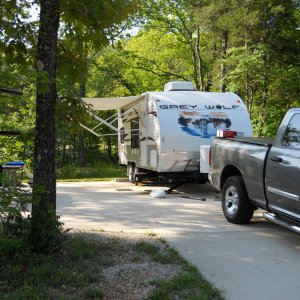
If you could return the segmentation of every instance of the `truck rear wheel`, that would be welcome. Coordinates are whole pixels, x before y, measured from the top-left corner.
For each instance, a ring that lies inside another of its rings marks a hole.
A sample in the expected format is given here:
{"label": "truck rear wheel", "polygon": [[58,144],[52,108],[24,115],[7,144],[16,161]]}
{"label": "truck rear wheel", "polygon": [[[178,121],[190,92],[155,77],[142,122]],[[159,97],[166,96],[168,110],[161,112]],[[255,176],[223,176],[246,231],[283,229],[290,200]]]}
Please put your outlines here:
{"label": "truck rear wheel", "polygon": [[250,202],[244,182],[241,176],[232,176],[226,180],[222,189],[222,194],[221,198],[222,202],[222,207],[224,215],[229,222],[237,224],[244,224],[249,223],[253,215],[254,211],[254,206]]}

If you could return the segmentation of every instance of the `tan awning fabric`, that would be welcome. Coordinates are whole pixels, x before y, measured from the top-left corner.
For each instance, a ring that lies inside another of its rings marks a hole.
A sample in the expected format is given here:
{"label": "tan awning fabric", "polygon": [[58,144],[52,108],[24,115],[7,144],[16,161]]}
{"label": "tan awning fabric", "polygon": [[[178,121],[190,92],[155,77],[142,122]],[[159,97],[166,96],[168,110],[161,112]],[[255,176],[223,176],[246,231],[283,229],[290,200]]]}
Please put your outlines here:
{"label": "tan awning fabric", "polygon": [[91,104],[93,109],[96,110],[109,110],[118,109],[126,106],[134,102],[143,98],[145,96],[141,95],[139,96],[120,97],[110,98],[82,98],[83,101],[88,104]]}

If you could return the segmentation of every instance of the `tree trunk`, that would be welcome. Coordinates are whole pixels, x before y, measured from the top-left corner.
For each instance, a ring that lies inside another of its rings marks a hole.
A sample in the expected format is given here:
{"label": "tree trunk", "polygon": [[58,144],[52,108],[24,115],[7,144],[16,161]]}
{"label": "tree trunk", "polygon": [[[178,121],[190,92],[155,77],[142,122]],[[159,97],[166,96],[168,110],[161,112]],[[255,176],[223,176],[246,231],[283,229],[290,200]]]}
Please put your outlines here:
{"label": "tree trunk", "polygon": [[258,137],[262,136],[264,123],[265,121],[266,113],[266,109],[269,96],[270,76],[270,57],[268,53],[267,53],[264,58],[264,64],[266,68],[263,80],[263,88],[262,92],[261,101],[259,108],[258,125]]}
{"label": "tree trunk", "polygon": [[198,25],[197,29],[196,46],[196,50],[198,61],[198,68],[200,83],[199,90],[201,91],[205,90],[204,78],[203,67],[203,63],[201,55],[200,42],[200,30]]}
{"label": "tree trunk", "polygon": [[77,140],[77,136],[73,134],[72,137],[72,141],[71,139],[72,145],[72,151],[73,163],[76,163],[77,159],[77,147],[78,143]]}
{"label": "tree trunk", "polygon": [[79,135],[78,148],[78,162],[80,167],[83,167],[85,164],[85,149],[84,134],[80,133]]}
{"label": "tree trunk", "polygon": [[198,64],[197,61],[197,56],[196,47],[193,43],[192,41],[190,44],[191,52],[192,50],[193,64],[193,76],[195,83],[197,91],[198,90],[200,90],[200,84],[198,76],[197,65]]}
{"label": "tree trunk", "polygon": [[29,239],[34,250],[40,252],[51,250],[55,244],[55,238],[58,238],[56,211],[56,186],[55,163],[55,118],[56,87],[57,39],[59,24],[59,0],[40,0],[40,16],[37,59],[37,69],[38,73],[37,84],[36,111],[35,150],[34,155],[34,181],[33,194],[32,223],[30,235]]}
{"label": "tree trunk", "polygon": [[229,31],[226,30],[222,31],[222,43],[221,60],[221,65],[220,82],[220,92],[224,92],[226,91],[226,87],[224,83],[224,79],[226,74],[226,69],[225,62],[228,44],[228,32]]}
{"label": "tree trunk", "polygon": [[[265,89],[262,97],[260,106],[259,110],[258,125],[258,136],[261,137],[263,132],[263,127],[265,119],[266,113],[266,107],[268,99],[268,87],[269,86],[265,85]],[[265,79],[267,83],[268,81],[268,79],[266,75]]]}
{"label": "tree trunk", "polygon": [[61,162],[61,166],[60,164],[61,170],[64,167],[66,154],[66,129],[64,129],[62,141],[63,142]]}
{"label": "tree trunk", "polygon": [[[84,134],[80,133],[79,135],[78,148],[78,158],[79,166],[82,167],[84,166],[85,162],[85,151]],[[80,90],[79,95],[80,93],[80,98],[82,98],[86,97],[86,85],[87,67],[87,55],[85,54],[83,66],[82,78],[81,79]]]}
{"label": "tree trunk", "polygon": [[110,163],[112,163],[113,159],[112,154],[112,146],[111,137],[109,136],[106,137],[106,142],[108,158]]}

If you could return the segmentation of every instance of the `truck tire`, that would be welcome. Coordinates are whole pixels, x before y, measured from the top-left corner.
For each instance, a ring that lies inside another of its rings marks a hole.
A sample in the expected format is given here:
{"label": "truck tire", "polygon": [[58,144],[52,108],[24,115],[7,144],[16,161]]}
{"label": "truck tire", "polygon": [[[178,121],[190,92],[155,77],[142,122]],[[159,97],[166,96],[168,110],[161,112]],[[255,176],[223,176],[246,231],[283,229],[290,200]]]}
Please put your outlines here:
{"label": "truck tire", "polygon": [[233,176],[228,178],[227,178],[222,189],[221,199],[222,201],[222,207],[224,215],[229,222],[236,224],[245,224],[249,223],[253,215],[254,211],[254,206],[250,202],[244,182],[241,176]]}

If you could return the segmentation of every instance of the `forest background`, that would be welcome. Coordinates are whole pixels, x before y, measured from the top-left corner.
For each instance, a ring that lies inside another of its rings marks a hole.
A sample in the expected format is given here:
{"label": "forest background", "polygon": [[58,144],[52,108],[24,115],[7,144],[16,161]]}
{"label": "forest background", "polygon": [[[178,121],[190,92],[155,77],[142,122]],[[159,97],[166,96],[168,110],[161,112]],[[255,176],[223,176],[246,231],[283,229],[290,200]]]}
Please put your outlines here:
{"label": "forest background", "polygon": [[[286,110],[300,105],[300,3],[296,0],[243,0],[146,0],[138,2],[138,9],[133,13],[119,11],[129,16],[120,24],[98,32],[89,27],[89,22],[80,22],[63,13],[61,18],[58,45],[57,82],[56,125],[56,158],[58,177],[70,173],[70,166],[84,166],[117,163],[117,144],[116,137],[106,136],[98,138],[79,126],[80,122],[93,126],[93,121],[86,113],[80,97],[105,97],[138,95],[146,91],[163,90],[163,86],[166,82],[176,80],[192,81],[198,90],[205,91],[235,92],[243,99],[249,111],[256,136],[273,136]],[[35,63],[37,45],[38,21],[32,16],[38,14],[35,1],[2,1],[0,5],[0,87],[21,90],[23,95],[8,94],[2,91],[0,95],[0,130],[16,130],[21,132],[19,136],[7,137],[0,137],[0,148],[1,162],[23,160],[29,167],[33,167],[35,123],[36,85],[38,67]],[[101,17],[95,14],[89,17],[89,21]],[[101,112],[102,117],[108,117],[111,112]],[[102,129],[102,133],[109,133],[109,129]],[[101,1],[104,6],[108,1]],[[77,1],[83,3],[89,1]]]}

